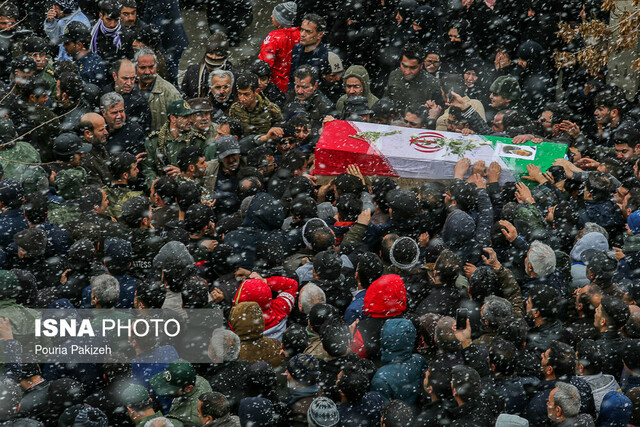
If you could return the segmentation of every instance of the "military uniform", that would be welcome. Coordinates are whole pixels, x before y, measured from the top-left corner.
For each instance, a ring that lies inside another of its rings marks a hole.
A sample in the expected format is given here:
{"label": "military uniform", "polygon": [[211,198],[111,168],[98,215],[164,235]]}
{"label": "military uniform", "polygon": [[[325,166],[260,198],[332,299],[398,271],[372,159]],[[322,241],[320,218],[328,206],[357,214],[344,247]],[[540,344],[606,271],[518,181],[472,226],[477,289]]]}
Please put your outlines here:
{"label": "military uniform", "polygon": [[230,117],[238,119],[243,125],[245,136],[252,135],[262,135],[267,133],[269,129],[277,123],[282,121],[282,114],[280,108],[275,104],[258,93],[258,101],[254,110],[250,112],[239,102],[235,102],[231,107],[229,113]]}
{"label": "military uniform", "polygon": [[52,61],[53,60],[49,59],[48,63],[42,71],[37,75],[40,77],[49,85],[50,89],[50,97],[55,99],[56,93],[56,79],[54,71],[51,65]]}
{"label": "military uniform", "polygon": [[78,72],[85,83],[89,83],[97,85],[98,87],[102,87],[108,83],[108,73],[102,58],[96,52],[90,52],[75,61],[78,67]]}
{"label": "military uniform", "polygon": [[122,214],[122,205],[128,200],[135,197],[144,195],[142,191],[135,191],[123,184],[118,184],[105,187],[104,190],[110,203],[107,208],[107,214],[119,220]]}
{"label": "military uniform", "polygon": [[204,150],[206,144],[204,135],[196,132],[191,132],[179,140],[174,139],[169,130],[169,123],[167,122],[160,130],[150,134],[145,142],[145,150],[148,154],[143,163],[143,171],[147,185],[150,188],[153,181],[164,173],[164,167],[177,164],[177,155],[182,148],[188,145],[196,145]]}
{"label": "military uniform", "polygon": [[60,132],[60,124],[55,115],[49,108],[35,103],[17,102],[17,109],[13,118],[18,134],[22,135],[32,130],[38,126],[40,127],[29,134],[25,139],[33,145],[38,150],[42,162],[49,162],[54,160],[53,154],[51,146],[54,139]]}
{"label": "military uniform", "polygon": [[0,117],[0,164],[4,171],[3,179],[10,179],[19,180],[29,165],[13,162],[13,160],[28,163],[39,163],[41,160],[38,152],[30,143],[19,141],[9,142],[18,136],[10,119],[4,117]]}

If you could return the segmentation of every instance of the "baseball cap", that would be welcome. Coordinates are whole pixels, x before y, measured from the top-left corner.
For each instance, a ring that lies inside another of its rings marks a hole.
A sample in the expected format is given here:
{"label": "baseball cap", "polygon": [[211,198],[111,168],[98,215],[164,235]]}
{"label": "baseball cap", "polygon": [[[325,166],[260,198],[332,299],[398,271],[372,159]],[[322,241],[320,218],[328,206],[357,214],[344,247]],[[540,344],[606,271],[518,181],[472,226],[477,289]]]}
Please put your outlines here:
{"label": "baseball cap", "polygon": [[167,113],[170,117],[172,115],[175,116],[186,116],[190,115],[195,114],[195,112],[186,101],[182,100],[177,100],[170,103],[167,109]]}
{"label": "baseball cap", "polygon": [[151,386],[155,393],[161,396],[171,395],[182,388],[190,385],[194,385],[196,380],[196,373],[192,364],[183,359],[177,359],[170,364],[167,370],[161,372],[153,376],[150,381]]}
{"label": "baseball cap", "polygon": [[61,134],[54,139],[53,144],[53,152],[58,156],[67,157],[77,153],[87,153],[91,151],[93,145],[83,142],[81,138],[74,133],[67,132]]}
{"label": "baseball cap", "polygon": [[141,385],[137,384],[131,384],[122,392],[121,397],[121,403],[125,406],[129,406],[137,404],[148,401],[150,397],[149,393],[146,388]]}
{"label": "baseball cap", "polygon": [[225,135],[217,139],[218,157],[221,160],[231,155],[236,154],[240,154],[240,145],[238,141],[235,137],[229,135]]}
{"label": "baseball cap", "polygon": [[81,42],[88,46],[91,36],[90,30],[82,23],[78,21],[72,21],[65,29],[62,39],[62,43],[75,42]]}
{"label": "baseball cap", "polygon": [[595,249],[586,249],[581,255],[581,260],[591,272],[593,274],[599,279],[606,278],[611,278],[616,272],[618,265],[618,261],[613,254],[606,251],[602,251]]}

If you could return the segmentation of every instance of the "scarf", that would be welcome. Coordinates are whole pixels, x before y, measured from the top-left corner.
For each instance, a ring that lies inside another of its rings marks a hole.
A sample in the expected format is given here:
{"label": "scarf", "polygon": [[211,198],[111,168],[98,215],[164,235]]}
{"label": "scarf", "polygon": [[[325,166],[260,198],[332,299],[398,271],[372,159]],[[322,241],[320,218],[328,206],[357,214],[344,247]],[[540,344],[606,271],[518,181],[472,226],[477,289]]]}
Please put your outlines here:
{"label": "scarf", "polygon": [[103,21],[99,20],[92,29],[91,34],[91,51],[98,54],[97,48],[98,30],[100,30],[100,33],[107,37],[113,38],[113,43],[116,47],[116,51],[118,51],[122,48],[121,39],[121,24],[119,23],[115,28],[111,29],[105,27]]}

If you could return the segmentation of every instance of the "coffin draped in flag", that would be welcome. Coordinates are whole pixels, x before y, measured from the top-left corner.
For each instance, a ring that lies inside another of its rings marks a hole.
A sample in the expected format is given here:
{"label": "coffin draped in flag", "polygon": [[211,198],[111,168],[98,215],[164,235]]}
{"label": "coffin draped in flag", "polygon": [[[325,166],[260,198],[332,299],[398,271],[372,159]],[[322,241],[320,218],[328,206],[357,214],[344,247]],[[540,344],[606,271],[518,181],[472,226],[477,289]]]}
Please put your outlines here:
{"label": "coffin draped in flag", "polygon": [[549,143],[513,145],[509,138],[473,135],[400,127],[360,122],[342,121],[336,120],[326,124],[316,147],[315,158],[315,173],[319,175],[335,175],[346,172],[347,165],[357,164],[364,175],[373,175],[420,179],[454,179],[454,165],[460,158],[467,157],[473,162],[484,160],[487,166],[495,160],[502,167],[501,182],[514,181],[518,175],[526,174],[526,165],[532,163],[538,165],[543,171],[553,164],[554,160],[565,156],[567,148],[566,144]]}

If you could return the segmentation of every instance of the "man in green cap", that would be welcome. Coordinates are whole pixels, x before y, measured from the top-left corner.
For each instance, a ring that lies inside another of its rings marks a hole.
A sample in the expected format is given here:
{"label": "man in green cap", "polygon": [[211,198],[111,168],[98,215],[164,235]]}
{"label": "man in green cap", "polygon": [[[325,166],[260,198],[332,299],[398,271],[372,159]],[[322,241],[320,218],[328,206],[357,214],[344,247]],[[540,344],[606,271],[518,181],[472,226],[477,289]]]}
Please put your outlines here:
{"label": "man in green cap", "polygon": [[[146,388],[138,384],[131,384],[122,392],[121,399],[122,406],[126,407],[127,414],[136,427],[140,427],[144,426],[146,422],[163,416],[162,412],[155,412],[152,406],[153,406],[151,398]],[[182,422],[175,418],[171,417],[171,422],[177,427],[183,426]]]}
{"label": "man in green cap", "polygon": [[[30,348],[33,348],[35,336],[35,320],[41,318],[40,314],[34,310],[24,307],[18,299],[21,288],[17,277],[13,272],[6,270],[0,270],[0,318],[8,318],[10,322],[13,333],[15,339],[21,342],[25,349],[31,344]],[[196,399],[196,410],[197,408],[197,397]]]}
{"label": "man in green cap", "polygon": [[202,425],[197,412],[199,397],[204,393],[212,391],[210,384],[202,377],[197,376],[194,368],[192,364],[182,359],[178,359],[171,363],[166,371],[160,372],[152,377],[150,383],[154,392],[160,396],[174,396],[169,415],[178,419],[187,427]]}
{"label": "man in green cap", "polygon": [[[14,140],[18,137],[12,121],[8,118],[4,117],[0,117],[0,164],[4,171],[3,179],[9,179],[18,180],[29,166],[23,163],[38,163],[41,161],[39,153],[32,145],[27,142]],[[15,160],[21,162],[16,164]]]}
{"label": "man in green cap", "polygon": [[147,154],[142,168],[147,186],[150,188],[154,180],[165,173],[173,177],[179,175],[180,171],[177,165],[177,155],[181,148],[190,145],[195,145],[204,149],[206,136],[192,130],[192,116],[196,113],[185,100],[178,100],[170,103],[167,110],[169,120],[164,124],[160,130],[150,134],[145,143],[145,150]]}
{"label": "man in green cap", "polygon": [[521,92],[518,81],[515,77],[508,75],[499,77],[490,85],[490,93],[491,107],[497,110],[514,109],[518,109],[518,102],[521,96]]}

